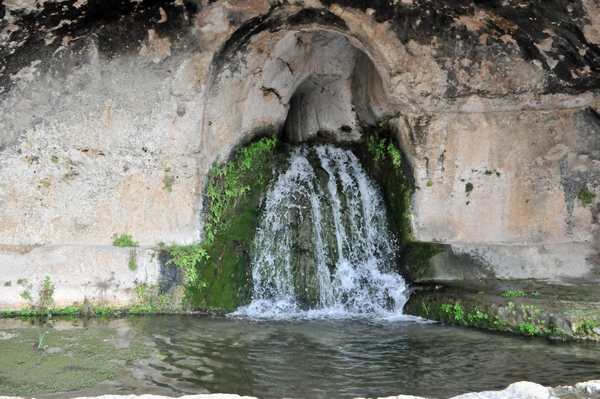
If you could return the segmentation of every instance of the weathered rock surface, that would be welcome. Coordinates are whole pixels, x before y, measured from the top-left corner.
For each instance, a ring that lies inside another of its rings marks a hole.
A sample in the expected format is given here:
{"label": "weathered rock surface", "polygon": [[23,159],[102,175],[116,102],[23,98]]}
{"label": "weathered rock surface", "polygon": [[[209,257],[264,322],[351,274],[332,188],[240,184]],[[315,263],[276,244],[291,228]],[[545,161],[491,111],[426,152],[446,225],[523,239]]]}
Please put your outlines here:
{"label": "weathered rock surface", "polygon": [[[587,203],[577,197],[582,192],[600,194],[600,44],[598,4],[595,0],[507,1],[476,2],[435,0],[368,3],[354,0],[293,1],[257,0],[206,1],[4,0],[0,9],[0,307],[17,309],[28,303],[17,295],[16,278],[39,284],[47,274],[54,280],[56,304],[70,304],[87,296],[97,302],[129,304],[136,283],[156,284],[160,268],[145,249],[136,273],[127,269],[129,250],[110,247],[112,234],[129,233],[149,250],[159,242],[188,243],[201,238],[202,191],[209,166],[226,158],[233,147],[269,130],[293,142],[306,140],[351,141],[360,138],[362,124],[372,124],[389,117],[414,172],[417,188],[412,200],[415,239],[448,244],[448,249],[435,260],[429,279],[485,276],[551,278],[578,277],[597,282],[600,271],[599,195]],[[469,258],[473,273],[461,276],[445,266],[447,257]],[[108,280],[112,294],[103,298],[100,290],[83,288]]]}

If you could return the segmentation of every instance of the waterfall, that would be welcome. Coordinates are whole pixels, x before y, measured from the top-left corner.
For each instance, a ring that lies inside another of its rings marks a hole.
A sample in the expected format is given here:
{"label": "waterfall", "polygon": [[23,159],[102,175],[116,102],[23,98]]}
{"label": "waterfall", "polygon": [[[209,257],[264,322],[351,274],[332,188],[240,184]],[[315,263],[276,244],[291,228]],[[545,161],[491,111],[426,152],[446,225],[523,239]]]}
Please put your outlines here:
{"label": "waterfall", "polygon": [[237,315],[260,317],[313,317],[394,316],[402,314],[402,308],[407,299],[406,286],[403,278],[392,270],[396,263],[396,244],[388,230],[383,200],[355,155],[351,151],[329,145],[295,147],[291,150],[288,168],[278,176],[270,186],[263,203],[264,212],[255,237],[252,260],[253,298],[251,304],[238,310]]}

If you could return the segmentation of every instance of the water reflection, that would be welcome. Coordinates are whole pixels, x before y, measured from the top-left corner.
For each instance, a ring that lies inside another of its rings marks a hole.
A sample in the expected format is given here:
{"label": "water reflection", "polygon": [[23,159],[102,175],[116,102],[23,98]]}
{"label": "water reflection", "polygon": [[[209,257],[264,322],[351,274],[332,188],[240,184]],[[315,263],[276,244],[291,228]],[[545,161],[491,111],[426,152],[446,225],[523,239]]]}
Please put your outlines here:
{"label": "water reflection", "polygon": [[[174,396],[195,393],[232,393],[263,398],[333,398],[378,397],[403,394],[445,398],[467,392],[502,389],[515,381],[528,380],[551,386],[574,383],[595,378],[600,374],[600,346],[595,344],[553,344],[541,339],[527,339],[508,335],[470,330],[463,328],[413,322],[377,322],[364,320],[310,321],[255,321],[240,319],[173,316],[149,316],[122,319],[112,323],[117,332],[113,344],[126,350],[128,342],[142,343],[154,349],[149,357],[121,363],[123,370],[116,379],[85,390],[64,395],[36,395],[44,397],[110,394],[135,394],[150,393]],[[2,320],[0,330],[15,331],[15,325]]]}

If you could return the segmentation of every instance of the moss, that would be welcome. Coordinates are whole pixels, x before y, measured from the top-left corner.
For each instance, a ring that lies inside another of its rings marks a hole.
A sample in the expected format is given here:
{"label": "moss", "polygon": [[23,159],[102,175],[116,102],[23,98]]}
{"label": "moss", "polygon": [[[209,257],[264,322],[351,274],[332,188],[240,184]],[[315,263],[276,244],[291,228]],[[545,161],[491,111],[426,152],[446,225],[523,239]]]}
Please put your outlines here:
{"label": "moss", "polygon": [[356,146],[355,151],[380,187],[387,206],[390,227],[398,242],[398,251],[399,255],[397,269],[400,274],[410,281],[431,277],[431,258],[442,251],[442,246],[432,243],[418,242],[414,240],[411,225],[411,197],[415,189],[412,170],[404,158],[392,131],[388,128],[388,123],[384,120],[375,127],[364,127],[365,141]]}
{"label": "moss", "polygon": [[[29,396],[77,390],[95,385],[102,381],[113,379],[122,370],[117,361],[130,362],[139,358],[148,357],[153,349],[135,341],[127,348],[117,348],[113,340],[119,338],[116,329],[99,327],[88,329],[85,334],[75,330],[56,330],[42,327],[38,330],[26,329],[2,330],[12,338],[2,341],[2,360],[0,364],[0,392],[5,395],[14,396]],[[44,349],[38,348],[40,334],[44,334],[43,343]]]}
{"label": "moss", "polygon": [[[264,137],[236,150],[229,161],[221,165],[214,165],[209,175],[209,180],[206,190],[205,239],[202,244],[195,244],[202,253],[201,259],[194,260],[195,266],[193,272],[187,271],[186,296],[192,306],[207,311],[230,312],[249,301],[251,289],[250,272],[249,268],[251,256],[252,244],[257,225],[261,197],[264,193],[273,175],[273,169],[282,159],[275,140]],[[171,253],[181,247],[163,245],[163,250]]]}

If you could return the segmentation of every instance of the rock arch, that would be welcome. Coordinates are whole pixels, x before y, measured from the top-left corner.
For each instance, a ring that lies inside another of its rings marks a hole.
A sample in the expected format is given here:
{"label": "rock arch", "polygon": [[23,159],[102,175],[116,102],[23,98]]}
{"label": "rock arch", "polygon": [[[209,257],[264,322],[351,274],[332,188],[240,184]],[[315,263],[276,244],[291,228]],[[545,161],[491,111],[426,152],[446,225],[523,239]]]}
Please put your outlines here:
{"label": "rock arch", "polygon": [[[285,141],[296,142],[317,139],[338,142],[351,142],[360,139],[361,124],[370,124],[391,110],[388,91],[384,81],[385,71],[378,67],[362,42],[347,31],[313,23],[309,28],[292,28],[274,32],[264,31],[255,35],[243,46],[242,50],[228,56],[228,63],[221,63],[218,55],[214,58],[209,81],[202,130],[202,146],[210,148],[209,153],[217,153],[221,159],[232,146],[250,139],[258,130],[271,129]],[[228,51],[227,46],[233,46],[229,40],[220,52],[221,56]]]}

